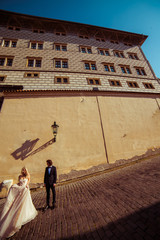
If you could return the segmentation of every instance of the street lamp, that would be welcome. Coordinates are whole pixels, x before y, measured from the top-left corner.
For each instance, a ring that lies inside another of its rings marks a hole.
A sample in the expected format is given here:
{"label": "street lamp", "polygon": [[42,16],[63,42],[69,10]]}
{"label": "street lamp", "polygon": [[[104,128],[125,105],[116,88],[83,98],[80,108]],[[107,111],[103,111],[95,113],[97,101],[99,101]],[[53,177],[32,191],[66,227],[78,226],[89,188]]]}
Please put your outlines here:
{"label": "street lamp", "polygon": [[56,121],[54,121],[54,124],[50,127],[52,127],[54,138],[55,143],[56,142],[56,138],[58,130],[58,126],[59,127],[56,123]]}

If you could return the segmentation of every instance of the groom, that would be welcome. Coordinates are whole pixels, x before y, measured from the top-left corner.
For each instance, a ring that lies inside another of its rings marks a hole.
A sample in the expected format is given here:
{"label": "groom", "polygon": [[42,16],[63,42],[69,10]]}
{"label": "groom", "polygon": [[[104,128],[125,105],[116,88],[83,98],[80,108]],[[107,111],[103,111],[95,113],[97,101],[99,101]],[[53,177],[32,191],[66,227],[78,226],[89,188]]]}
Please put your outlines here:
{"label": "groom", "polygon": [[50,189],[52,190],[53,198],[53,210],[55,206],[55,201],[56,195],[55,188],[57,177],[56,167],[54,166],[52,166],[52,160],[48,160],[47,161],[46,160],[47,166],[45,170],[44,181],[44,185],[46,188],[47,198],[46,196],[47,205],[45,209],[51,208],[50,207],[49,203],[50,201]]}

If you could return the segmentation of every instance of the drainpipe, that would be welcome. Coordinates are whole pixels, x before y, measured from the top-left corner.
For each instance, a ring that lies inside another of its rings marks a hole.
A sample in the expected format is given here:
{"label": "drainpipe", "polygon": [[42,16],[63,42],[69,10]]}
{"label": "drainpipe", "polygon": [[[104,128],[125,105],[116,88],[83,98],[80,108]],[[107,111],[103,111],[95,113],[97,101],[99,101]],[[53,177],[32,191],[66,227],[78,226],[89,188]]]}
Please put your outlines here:
{"label": "drainpipe", "polygon": [[103,127],[101,114],[100,107],[97,95],[96,97],[97,103],[99,113],[100,121],[102,132],[102,133],[104,144],[105,153],[107,162],[109,164],[108,156],[107,151],[106,143],[105,138],[104,131]]}

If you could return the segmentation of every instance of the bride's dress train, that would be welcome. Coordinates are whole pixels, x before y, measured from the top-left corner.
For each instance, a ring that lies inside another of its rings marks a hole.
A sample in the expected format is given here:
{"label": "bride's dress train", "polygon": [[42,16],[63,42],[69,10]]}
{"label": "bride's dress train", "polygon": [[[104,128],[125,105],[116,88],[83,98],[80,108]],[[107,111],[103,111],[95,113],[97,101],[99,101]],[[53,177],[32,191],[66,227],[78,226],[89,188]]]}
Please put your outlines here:
{"label": "bride's dress train", "polygon": [[21,227],[23,225],[35,218],[37,214],[37,212],[32,202],[32,201],[29,188],[27,186],[27,179],[20,179],[19,184],[15,184],[10,188],[9,193],[7,198],[2,212],[0,218],[0,239],[6,238],[10,237],[16,233]]}

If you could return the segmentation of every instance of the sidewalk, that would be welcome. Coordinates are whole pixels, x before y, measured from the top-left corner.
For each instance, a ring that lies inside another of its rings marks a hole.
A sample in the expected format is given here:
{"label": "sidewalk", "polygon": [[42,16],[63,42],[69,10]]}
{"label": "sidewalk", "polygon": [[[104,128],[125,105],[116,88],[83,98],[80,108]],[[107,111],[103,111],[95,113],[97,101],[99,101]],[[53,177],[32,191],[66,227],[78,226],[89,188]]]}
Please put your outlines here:
{"label": "sidewalk", "polygon": [[[86,178],[63,185],[57,186],[56,190],[57,196],[56,208],[53,210],[50,209],[43,211],[45,204],[46,195],[44,190],[32,192],[32,196],[33,202],[39,213],[35,219],[22,227],[20,231],[9,239],[16,240],[61,240],[72,240],[70,239],[79,240],[97,240],[101,239],[106,240],[142,240],[160,240],[160,157],[154,157],[154,158],[110,172],[103,173],[99,175]],[[0,212],[2,209],[5,199],[0,199]]]}

